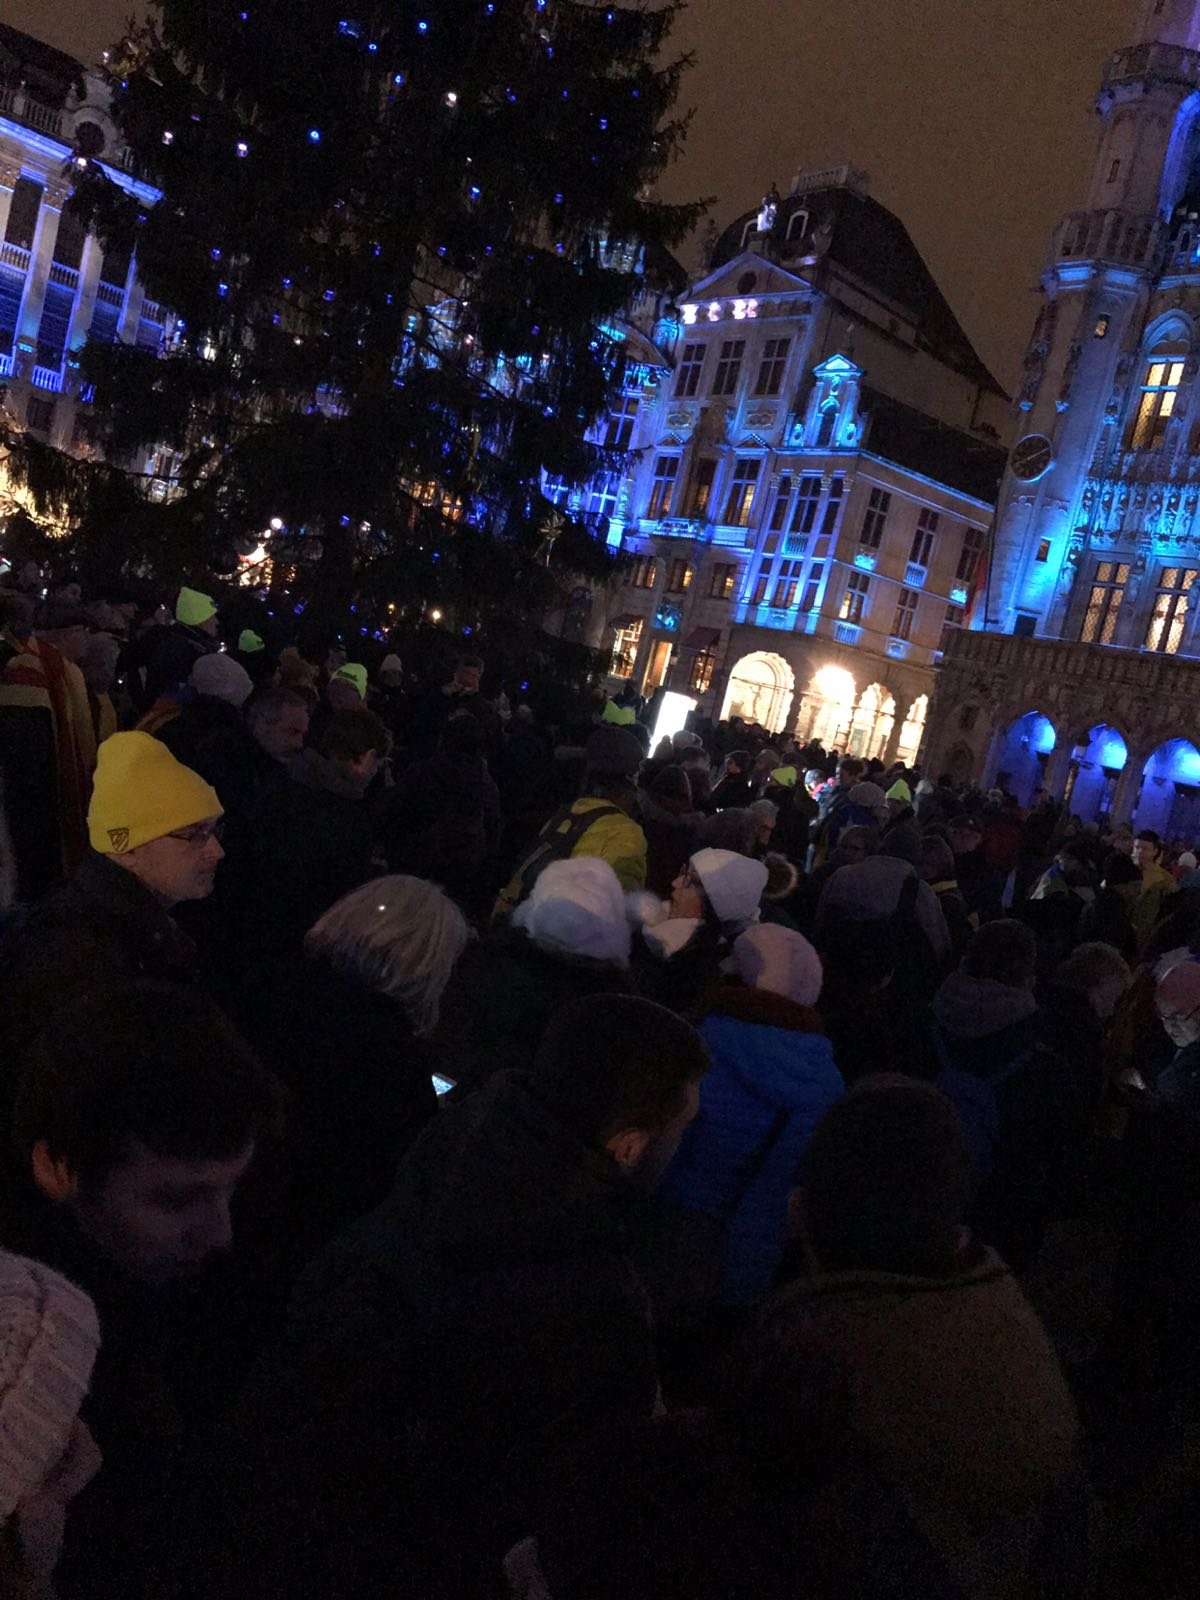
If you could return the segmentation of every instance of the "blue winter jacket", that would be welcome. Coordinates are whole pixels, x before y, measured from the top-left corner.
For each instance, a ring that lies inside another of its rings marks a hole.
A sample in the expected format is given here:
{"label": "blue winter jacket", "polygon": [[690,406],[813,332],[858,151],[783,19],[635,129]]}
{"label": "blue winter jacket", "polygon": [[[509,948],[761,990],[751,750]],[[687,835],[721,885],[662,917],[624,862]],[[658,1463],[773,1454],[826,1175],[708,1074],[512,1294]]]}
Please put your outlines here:
{"label": "blue winter jacket", "polygon": [[[712,1068],[701,1082],[699,1111],[663,1180],[661,1195],[669,1205],[721,1218],[727,1224],[720,1298],[725,1305],[746,1305],[772,1286],[785,1248],[788,1198],[797,1181],[802,1155],[821,1116],[844,1092],[844,1085],[816,1013],[768,991],[733,988],[722,989],[699,1027],[712,1056]],[[775,1129],[782,1129],[757,1173],[756,1161]]]}

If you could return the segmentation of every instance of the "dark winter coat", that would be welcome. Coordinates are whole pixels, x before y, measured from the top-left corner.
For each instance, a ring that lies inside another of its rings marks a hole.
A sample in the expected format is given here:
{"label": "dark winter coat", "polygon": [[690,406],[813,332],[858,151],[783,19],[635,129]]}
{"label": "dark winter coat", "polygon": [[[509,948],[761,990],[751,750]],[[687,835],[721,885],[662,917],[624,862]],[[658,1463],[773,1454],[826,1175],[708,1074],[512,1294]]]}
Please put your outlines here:
{"label": "dark winter coat", "polygon": [[749,774],[728,774],[723,776],[713,789],[709,801],[711,808],[718,810],[749,806],[755,799],[754,787]]}
{"label": "dark winter coat", "polygon": [[464,1092],[478,1087],[501,1071],[528,1067],[554,1015],[570,1002],[600,994],[628,994],[634,987],[629,972],[611,964],[542,949],[520,928],[500,924],[467,950],[444,994],[436,1043],[441,1068]]}
{"label": "dark winter coat", "polygon": [[647,842],[647,861],[646,886],[649,891],[664,898],[668,897],[673,883],[696,848],[699,828],[704,820],[703,814],[690,808],[680,813],[644,789],[640,789],[638,797],[641,821]]}
{"label": "dark winter coat", "polygon": [[701,919],[694,923],[685,941],[674,939],[665,947],[659,942],[663,936],[677,933],[688,934],[688,925],[683,921],[660,924],[656,927],[635,930],[631,955],[631,969],[636,990],[640,995],[685,1017],[693,1016],[720,979],[722,962],[728,954],[729,944],[716,922]]}
{"label": "dark winter coat", "polygon": [[237,709],[215,696],[197,695],[185,703],[178,716],[163,725],[156,735],[182,764],[201,774],[216,790],[228,818],[245,815],[260,784],[277,770],[278,765],[261,747],[246,728]]}
{"label": "dark winter coat", "polygon": [[195,971],[196,948],[161,904],[132,873],[93,851],[86,857],[73,883],[18,913],[6,927],[0,950],[0,1057],[8,1070],[19,1061],[21,1050],[42,1028],[54,1011],[86,991],[136,977],[186,979]]}
{"label": "dark winter coat", "polygon": [[1080,1148],[1095,1102],[1095,1086],[1046,1044],[1044,1027],[1032,993],[958,971],[944,980],[933,1000],[931,1053],[937,1064],[986,1080],[996,1078],[995,1100],[997,1124],[991,1171],[983,1179],[973,1206],[972,1223],[979,1238],[991,1245],[1018,1271],[1029,1263],[1061,1201],[1067,1173]]}
{"label": "dark winter coat", "polygon": [[136,674],[131,681],[135,703],[141,711],[147,709],[162,695],[189,681],[193,665],[203,656],[219,649],[220,641],[213,635],[191,626],[175,623],[149,628],[131,647],[133,665],[144,673],[144,684]]}
{"label": "dark winter coat", "polygon": [[700,1085],[700,1109],[662,1183],[662,1200],[683,1210],[720,1218],[726,1226],[720,1297],[724,1304],[747,1305],[771,1286],[784,1252],[789,1194],[797,1182],[800,1162],[816,1124],[845,1088],[816,1013],[767,991],[729,987],[719,990],[699,1028],[712,1057],[712,1066]]}
{"label": "dark winter coat", "polygon": [[479,875],[497,847],[501,825],[499,793],[482,756],[458,756],[444,750],[412,764],[401,774],[394,789],[388,793],[376,824],[388,864],[393,872],[412,873],[437,882],[458,900],[480,892]]}

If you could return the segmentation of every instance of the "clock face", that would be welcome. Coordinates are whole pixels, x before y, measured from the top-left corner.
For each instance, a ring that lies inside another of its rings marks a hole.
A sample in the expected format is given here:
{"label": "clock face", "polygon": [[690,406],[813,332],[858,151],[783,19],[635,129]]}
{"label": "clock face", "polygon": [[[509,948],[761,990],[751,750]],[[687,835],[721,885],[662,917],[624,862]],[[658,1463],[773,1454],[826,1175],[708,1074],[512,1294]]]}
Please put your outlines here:
{"label": "clock face", "polygon": [[1050,440],[1043,435],[1031,434],[1019,441],[1014,448],[1011,457],[1011,465],[1014,476],[1024,482],[1031,482],[1041,477],[1053,463],[1053,448]]}

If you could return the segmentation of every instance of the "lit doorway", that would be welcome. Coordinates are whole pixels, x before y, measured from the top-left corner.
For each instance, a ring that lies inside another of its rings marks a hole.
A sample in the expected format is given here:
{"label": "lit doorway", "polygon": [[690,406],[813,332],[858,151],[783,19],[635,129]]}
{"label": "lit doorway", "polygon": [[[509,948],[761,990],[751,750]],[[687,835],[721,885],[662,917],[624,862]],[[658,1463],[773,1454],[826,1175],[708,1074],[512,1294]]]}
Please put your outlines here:
{"label": "lit doorway", "polygon": [[644,683],[643,693],[649,693],[661,687],[665,684],[671,661],[674,647],[673,642],[668,640],[656,640],[653,644],[650,662]]}
{"label": "lit doorway", "polygon": [[769,652],[755,652],[740,659],[732,669],[721,715],[723,721],[737,716],[749,723],[757,723],[774,735],[786,729],[795,686],[793,670],[782,657]]}

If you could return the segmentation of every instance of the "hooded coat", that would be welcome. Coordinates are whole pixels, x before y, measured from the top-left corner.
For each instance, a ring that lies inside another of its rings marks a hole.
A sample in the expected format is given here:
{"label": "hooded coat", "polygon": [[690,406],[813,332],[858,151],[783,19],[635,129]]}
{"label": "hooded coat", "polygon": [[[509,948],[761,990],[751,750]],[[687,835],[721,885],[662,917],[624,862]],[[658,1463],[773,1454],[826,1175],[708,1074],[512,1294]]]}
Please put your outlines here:
{"label": "hooded coat", "polygon": [[796,1182],[801,1159],[818,1121],[845,1090],[817,1013],[770,991],[729,986],[717,992],[699,1028],[712,1057],[712,1066],[701,1083],[699,1111],[662,1182],[661,1198],[682,1210],[706,1213],[727,1223],[719,1292],[723,1304],[746,1305],[770,1288],[785,1250],[788,1199]]}
{"label": "hooded coat", "polygon": [[482,755],[464,755],[443,749],[427,759],[415,762],[401,774],[395,788],[388,794],[379,829],[389,867],[393,872],[414,873],[437,882],[460,901],[479,891],[479,876],[499,842],[501,821],[499,792]]}

